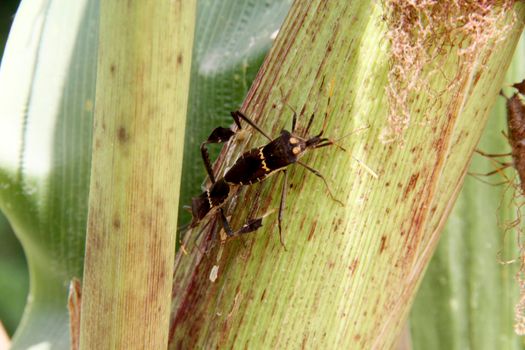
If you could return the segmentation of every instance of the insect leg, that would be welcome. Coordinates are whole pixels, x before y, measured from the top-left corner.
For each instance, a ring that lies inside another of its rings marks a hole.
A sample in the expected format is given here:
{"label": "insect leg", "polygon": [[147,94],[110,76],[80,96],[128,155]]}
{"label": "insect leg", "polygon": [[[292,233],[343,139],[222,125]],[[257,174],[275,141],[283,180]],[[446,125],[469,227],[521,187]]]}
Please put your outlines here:
{"label": "insect leg", "polygon": [[315,114],[316,113],[312,113],[312,115],[310,117],[306,127],[304,130],[303,134],[306,135],[310,134],[309,133],[309,131],[313,122],[313,121]]}
{"label": "insect leg", "polygon": [[[488,159],[493,163],[497,164],[497,168],[495,170],[484,173],[468,172],[468,175],[470,175],[482,182],[491,185],[498,185],[506,183],[511,183],[511,181],[503,171],[505,169],[514,166],[514,162],[505,162],[497,159],[497,158],[504,157],[512,156],[512,152],[501,154],[492,154],[486,153],[480,150],[476,149],[475,152]],[[499,174],[506,179],[504,182],[498,183],[491,183],[481,178],[483,177],[487,177],[495,174]]]}
{"label": "insect leg", "polygon": [[488,173],[483,173],[469,172],[468,174],[475,177],[478,176],[490,176],[499,173],[501,174],[501,171],[505,169],[514,165],[513,163],[498,163],[502,166],[501,167],[493,171],[487,172]]}
{"label": "insect leg", "polygon": [[[331,98],[331,94],[328,98],[327,107],[327,109],[324,114],[324,118],[322,127],[321,131],[317,134],[317,138],[318,137],[322,136],[325,131],[327,125],[328,119],[328,109],[330,104]],[[308,135],[309,133],[309,131],[314,119],[315,113],[312,113],[312,114],[309,120],[306,128],[304,131],[304,135]]]}
{"label": "insect leg", "polygon": [[293,110],[292,123],[291,132],[294,133],[296,128],[297,115],[296,111],[292,109]]}
{"label": "insect leg", "polygon": [[297,161],[296,163],[302,166],[311,172],[315,175],[322,179],[325,185],[326,186],[330,196],[332,199],[333,200],[343,206],[344,206],[344,204],[334,196],[326,180],[322,174],[318,171],[310,167],[304,163],[300,161]]}
{"label": "insect leg", "polygon": [[[210,179],[212,183],[215,183],[215,176],[212,169],[211,162],[209,157],[209,153],[206,146],[209,144],[223,143],[229,141],[235,132],[229,128],[217,127],[212,132],[206,141],[202,143],[200,147],[201,153],[202,158],[207,172]],[[231,115],[235,123],[239,129],[242,129],[240,122],[240,118],[244,120],[255,128],[264,135],[268,137],[264,132],[243,114],[239,111],[231,112]]]}
{"label": "insect leg", "polygon": [[278,217],[278,223],[279,235],[281,244],[286,251],[286,247],[284,242],[284,238],[282,234],[282,215],[284,211],[285,205],[287,186],[287,177],[288,177],[286,169],[282,171],[284,176],[280,203]]}
{"label": "insect leg", "polygon": [[184,236],[190,227],[190,224],[192,223],[187,223],[177,227],[177,237],[184,237]]}
{"label": "insect leg", "polygon": [[255,231],[262,226],[262,221],[263,217],[262,217],[250,220],[234,233],[234,235],[241,235],[247,233],[249,233]]}
{"label": "insect leg", "polygon": [[216,127],[212,132],[206,141],[202,142],[200,147],[201,155],[207,172],[210,179],[212,183],[215,183],[215,176],[213,173],[212,167],[208,151],[206,145],[214,143],[220,143],[227,142],[235,133],[231,129],[222,127]]}
{"label": "insect leg", "polygon": [[233,236],[234,234],[233,230],[232,230],[226,217],[224,213],[223,208],[220,208],[220,210],[221,220],[224,228],[228,236]]}
{"label": "insect leg", "polygon": [[511,156],[512,154],[511,152],[500,154],[492,154],[486,153],[480,150],[476,149],[475,152],[485,157],[490,158],[495,158]]}
{"label": "insect leg", "polygon": [[[295,109],[290,105],[287,103],[286,102],[287,107],[291,109],[293,113],[292,119],[291,132],[292,133],[294,133],[296,131],[297,113]],[[281,92],[282,94],[282,91]]]}
{"label": "insect leg", "polygon": [[262,227],[262,220],[267,216],[271,214],[275,210],[270,210],[270,211],[260,217],[253,219],[248,220],[243,226],[236,231],[235,230],[234,236],[238,236],[255,231],[261,227]]}
{"label": "insect leg", "polygon": [[250,119],[240,111],[233,111],[235,112],[231,112],[233,119],[238,121],[240,119],[244,120],[247,123],[255,129],[261,134],[269,140],[272,141],[272,138],[266,133],[256,124]]}

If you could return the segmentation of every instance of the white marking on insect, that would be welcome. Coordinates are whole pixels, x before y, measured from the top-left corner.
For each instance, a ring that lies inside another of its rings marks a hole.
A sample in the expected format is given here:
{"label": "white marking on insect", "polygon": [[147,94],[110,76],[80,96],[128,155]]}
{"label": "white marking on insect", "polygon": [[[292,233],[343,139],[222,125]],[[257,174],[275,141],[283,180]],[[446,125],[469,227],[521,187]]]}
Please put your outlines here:
{"label": "white marking on insect", "polygon": [[209,201],[210,208],[213,208],[213,203],[211,199],[210,191],[207,189],[206,191],[207,195],[208,203]]}
{"label": "white marking on insect", "polygon": [[269,172],[270,170],[267,166],[263,152],[263,148],[260,148],[259,151],[259,156],[262,164],[262,168],[266,171]]}

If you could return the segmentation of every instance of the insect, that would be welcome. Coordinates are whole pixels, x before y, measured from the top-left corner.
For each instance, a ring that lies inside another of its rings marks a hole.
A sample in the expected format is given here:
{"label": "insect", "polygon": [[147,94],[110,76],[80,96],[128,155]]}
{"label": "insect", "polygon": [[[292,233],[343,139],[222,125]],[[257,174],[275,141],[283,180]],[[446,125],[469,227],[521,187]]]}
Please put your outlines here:
{"label": "insect", "polygon": [[[512,156],[512,162],[506,162],[494,160],[499,166],[499,168],[485,174],[479,174],[475,173],[474,175],[482,175],[489,176],[498,173],[503,175],[502,170],[510,167],[514,167],[520,179],[520,185],[522,193],[525,194],[525,105],[518,94],[523,94],[525,86],[525,80],[520,83],[517,83],[512,86],[519,91],[508,98],[503,93],[499,93],[506,99],[508,135],[505,135],[511,147],[511,152],[502,154],[489,154],[476,149],[476,153],[491,159]],[[507,179],[504,183],[511,181]]]}
{"label": "insect", "polygon": [[[238,188],[264,181],[268,177],[278,172],[282,172],[284,176],[278,218],[279,235],[281,244],[285,247],[282,231],[282,215],[285,204],[287,181],[287,166],[294,164],[298,164],[323,180],[332,199],[342,205],[342,203],[334,197],[325,178],[321,173],[300,161],[301,157],[310,150],[333,145],[343,148],[330,139],[322,137],[327,121],[327,113],[325,113],[325,119],[321,132],[311,137],[300,136],[296,131],[297,114],[294,110],[292,120],[291,131],[281,130],[280,135],[273,139],[239,110],[230,113],[239,130],[241,129],[241,120],[247,123],[268,140],[267,144],[244,152],[226,172],[223,177],[216,178],[211,165],[207,148],[208,144],[228,142],[235,133],[231,128],[216,127],[205,142],[201,144],[200,148],[203,161],[211,183],[209,187],[198,196],[192,198],[191,210],[193,218],[189,228],[194,227],[206,217],[218,212],[223,226],[227,236],[231,237],[255,231],[262,226],[262,217],[250,220],[235,232],[230,225],[223,210],[223,206]],[[313,113],[303,134],[307,134],[314,118]]]}
{"label": "insect", "polygon": [[[509,222],[504,222],[503,230],[505,236],[513,229],[517,229],[513,233],[516,237],[516,243],[519,253],[519,257],[502,259],[503,250],[500,250],[497,254],[498,259],[501,264],[510,264],[518,261],[520,264],[516,277],[519,285],[520,293],[520,298],[518,302],[515,306],[515,321],[514,328],[516,333],[520,335],[525,334],[525,249],[522,239],[523,239],[522,218],[523,215],[522,208],[525,204],[523,197],[525,194],[525,105],[520,95],[525,96],[525,80],[511,86],[519,92],[514,92],[510,98],[501,92],[500,93],[506,100],[508,134],[503,133],[507,139],[511,149],[509,153],[495,154],[488,154],[478,150],[476,152],[488,158],[493,162],[497,164],[498,168],[485,174],[476,174],[489,176],[497,173],[504,177],[506,180],[492,185],[508,184],[508,188],[515,190],[515,192],[505,207],[515,207],[515,215],[513,220]],[[519,183],[505,174],[503,170],[512,166],[516,171],[519,178]],[[499,158],[506,158],[511,156],[512,160],[499,160]],[[499,207],[503,207],[504,196],[502,198]]]}
{"label": "insect", "polygon": [[520,178],[521,189],[525,194],[525,106],[516,92],[511,98],[507,99],[508,120],[509,140],[512,150],[511,155],[512,153],[513,164]]}

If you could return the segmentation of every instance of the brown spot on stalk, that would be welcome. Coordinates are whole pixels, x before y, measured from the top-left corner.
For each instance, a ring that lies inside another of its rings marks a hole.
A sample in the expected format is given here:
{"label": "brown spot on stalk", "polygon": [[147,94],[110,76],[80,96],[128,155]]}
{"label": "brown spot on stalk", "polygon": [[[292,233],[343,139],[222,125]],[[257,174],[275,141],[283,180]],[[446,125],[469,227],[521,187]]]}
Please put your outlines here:
{"label": "brown spot on stalk", "polygon": [[381,240],[379,252],[380,254],[383,253],[386,248],[386,245],[387,237],[383,235],[381,238]]}
{"label": "brown spot on stalk", "polygon": [[334,230],[337,231],[342,224],[343,223],[343,219],[341,217],[337,219],[335,223]]}
{"label": "brown spot on stalk", "polygon": [[116,217],[113,220],[113,228],[117,230],[120,229],[121,225],[121,223],[120,218]]}
{"label": "brown spot on stalk", "polygon": [[313,222],[311,226],[307,240],[307,241],[311,241],[312,238],[314,234],[317,223],[317,221],[313,221]]}
{"label": "brown spot on stalk", "polygon": [[261,302],[264,301],[266,294],[266,290],[265,288],[261,296],[260,300]]}
{"label": "brown spot on stalk", "polygon": [[350,266],[349,267],[350,270],[352,275],[354,274],[359,262],[358,258],[355,258],[352,262]]}
{"label": "brown spot on stalk", "polygon": [[403,195],[403,200],[405,200],[407,199],[409,194],[414,190],[419,177],[419,173],[416,173],[411,176],[411,177],[408,184],[405,188]]}
{"label": "brown spot on stalk", "polygon": [[119,142],[124,143],[128,141],[129,140],[129,136],[125,127],[122,126],[118,128],[117,135]]}

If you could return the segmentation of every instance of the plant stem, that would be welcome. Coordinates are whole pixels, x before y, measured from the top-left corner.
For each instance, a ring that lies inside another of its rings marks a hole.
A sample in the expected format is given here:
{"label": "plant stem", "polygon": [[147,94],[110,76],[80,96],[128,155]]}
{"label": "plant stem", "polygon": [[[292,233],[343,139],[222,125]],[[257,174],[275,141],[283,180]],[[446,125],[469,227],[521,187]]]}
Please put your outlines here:
{"label": "plant stem", "polygon": [[[288,105],[299,112],[299,130],[305,127],[311,114],[317,115],[309,135],[318,133],[327,117],[326,136],[336,139],[364,126],[369,128],[341,141],[351,154],[328,148],[312,151],[303,161],[323,173],[343,207],[330,198],[322,182],[301,167],[289,167],[289,188],[283,226],[288,252],[279,243],[276,214],[265,217],[262,229],[246,237],[223,244],[217,243],[220,221],[212,217],[186,237],[186,248],[191,254],[177,256],[170,344],[171,348],[248,348],[255,345],[261,348],[345,348],[390,349],[397,340],[423,272],[438,240],[440,231],[461,187],[470,157],[485,124],[488,111],[498,95],[502,80],[522,28],[523,5],[516,10],[493,8],[509,28],[499,40],[489,40],[483,45],[467,46],[482,39],[460,30],[444,32],[436,28],[430,33],[442,33],[441,41],[424,42],[436,51],[436,56],[414,71],[409,57],[404,56],[405,73],[418,73],[418,85],[406,84],[405,89],[385,91],[389,78],[407,82],[399,76],[389,76],[395,41],[386,39],[399,18],[394,18],[387,25],[385,4],[377,1],[316,0],[294,3],[277,39],[245,101],[243,111],[271,135],[277,135],[281,128],[289,128],[292,114]],[[251,218],[261,216],[279,207],[281,181],[275,176],[264,183],[246,188],[225,208],[235,229]],[[255,132],[248,142],[233,142],[222,152],[217,164],[218,174],[233,163],[243,150],[267,142]],[[396,109],[408,112],[411,118],[394,125],[400,119],[389,118],[387,98],[401,97]],[[419,22],[406,29],[417,39]],[[352,157],[363,162],[378,175],[378,180]],[[389,140],[384,139],[385,131],[400,133]],[[483,27],[499,31],[500,22]],[[195,234],[202,231],[199,239],[194,247]]]}
{"label": "plant stem", "polygon": [[131,2],[110,0],[101,2],[100,41],[91,180],[85,266],[83,284],[80,349],[166,349],[169,317],[174,252],[183,145],[195,11],[195,1]]}

